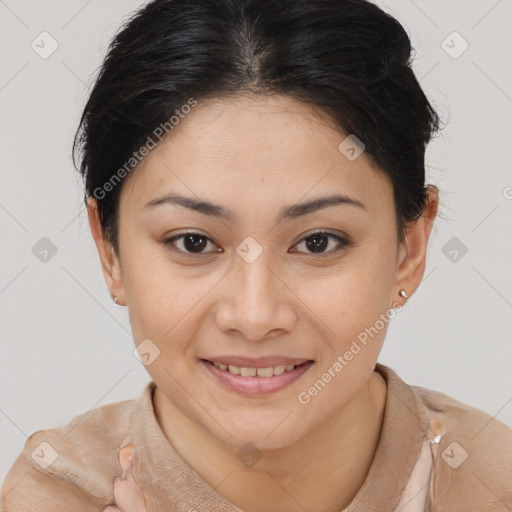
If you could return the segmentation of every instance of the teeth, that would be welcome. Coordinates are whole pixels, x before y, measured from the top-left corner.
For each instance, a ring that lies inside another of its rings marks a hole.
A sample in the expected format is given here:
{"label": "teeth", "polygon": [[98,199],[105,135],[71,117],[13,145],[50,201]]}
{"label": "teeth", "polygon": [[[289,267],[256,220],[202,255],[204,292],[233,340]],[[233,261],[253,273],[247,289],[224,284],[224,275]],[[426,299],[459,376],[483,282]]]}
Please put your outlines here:
{"label": "teeth", "polygon": [[[281,365],[273,367],[273,375],[279,375],[285,372],[286,370],[286,366],[284,365]],[[290,366],[289,364],[288,366]]]}
{"label": "teeth", "polygon": [[271,367],[267,367],[269,368],[258,368],[256,373],[257,373],[258,376],[263,377],[272,377],[274,373],[273,372],[273,368]]}
{"label": "teeth", "polygon": [[229,372],[234,374],[239,375],[241,372],[241,368],[236,366],[230,365],[228,367]]}
{"label": "teeth", "polygon": [[232,365],[228,365],[221,363],[213,362],[215,367],[225,371],[229,371],[231,373],[237,375],[241,375],[245,377],[252,377],[256,376],[263,377],[270,377],[283,374],[286,371],[292,371],[295,367],[295,365],[280,365],[272,367],[260,368],[256,368],[240,367]]}

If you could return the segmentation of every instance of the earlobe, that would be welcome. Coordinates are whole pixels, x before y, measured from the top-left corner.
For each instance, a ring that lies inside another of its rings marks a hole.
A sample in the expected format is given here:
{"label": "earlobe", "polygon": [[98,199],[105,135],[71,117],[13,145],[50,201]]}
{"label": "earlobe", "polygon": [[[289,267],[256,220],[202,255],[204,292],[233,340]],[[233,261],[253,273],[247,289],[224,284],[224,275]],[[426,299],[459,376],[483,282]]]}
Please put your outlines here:
{"label": "earlobe", "polygon": [[96,199],[90,197],[87,202],[88,218],[91,231],[99,256],[105,281],[112,296],[118,297],[118,304],[124,303],[124,289],[122,279],[122,274],[119,260],[110,242],[106,240],[100,218]]}

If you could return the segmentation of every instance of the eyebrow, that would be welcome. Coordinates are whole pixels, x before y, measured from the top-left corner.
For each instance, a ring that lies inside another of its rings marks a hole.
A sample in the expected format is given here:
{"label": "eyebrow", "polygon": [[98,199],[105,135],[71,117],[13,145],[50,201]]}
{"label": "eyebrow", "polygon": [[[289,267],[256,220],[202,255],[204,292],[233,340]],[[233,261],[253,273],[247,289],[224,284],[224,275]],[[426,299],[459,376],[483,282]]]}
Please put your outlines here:
{"label": "eyebrow", "polygon": [[[344,195],[338,194],[319,198],[310,201],[289,206],[283,208],[278,216],[278,220],[291,220],[306,215],[314,213],[322,209],[339,205],[350,205],[362,209],[366,211],[366,207],[357,199]],[[149,208],[165,204],[178,205],[206,215],[218,217],[225,219],[229,221],[236,217],[234,213],[222,206],[205,201],[170,193],[152,200],[147,203],[144,208]]]}

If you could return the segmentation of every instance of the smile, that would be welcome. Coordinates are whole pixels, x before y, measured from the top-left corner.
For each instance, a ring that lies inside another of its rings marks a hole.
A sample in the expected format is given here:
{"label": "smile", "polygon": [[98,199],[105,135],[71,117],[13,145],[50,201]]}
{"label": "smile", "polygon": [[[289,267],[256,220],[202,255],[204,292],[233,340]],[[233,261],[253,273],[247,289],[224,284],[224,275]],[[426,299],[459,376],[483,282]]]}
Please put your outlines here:
{"label": "smile", "polygon": [[314,363],[312,359],[299,364],[282,365],[261,367],[243,367],[202,359],[201,363],[215,380],[225,387],[240,394],[255,395],[262,395],[272,393],[285,388],[298,380],[304,374],[309,370]]}
{"label": "smile", "polygon": [[266,378],[285,373],[285,371],[291,371],[295,369],[297,365],[281,365],[270,367],[261,368],[257,368],[241,367],[233,365],[228,365],[221,363],[216,362],[212,362],[213,365],[223,371],[227,371],[235,375],[240,375],[244,377],[266,377]]}

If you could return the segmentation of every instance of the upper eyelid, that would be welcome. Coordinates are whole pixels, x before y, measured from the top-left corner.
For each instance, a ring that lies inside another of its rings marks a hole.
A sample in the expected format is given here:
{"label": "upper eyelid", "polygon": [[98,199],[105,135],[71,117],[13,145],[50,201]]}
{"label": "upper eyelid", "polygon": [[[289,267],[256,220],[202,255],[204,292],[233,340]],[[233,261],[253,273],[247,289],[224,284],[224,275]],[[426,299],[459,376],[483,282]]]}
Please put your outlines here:
{"label": "upper eyelid", "polygon": [[[299,239],[297,243],[304,240],[306,238],[315,234],[323,234],[329,236],[348,239],[348,236],[342,234],[338,234],[330,231],[326,229],[317,229],[308,232]],[[188,231],[181,233],[168,237],[164,240],[168,241],[178,239],[181,237],[189,235],[198,235],[206,238],[210,241],[215,242],[207,235],[200,232],[192,231]]]}
{"label": "upper eyelid", "polygon": [[[340,244],[344,245],[348,245],[350,243],[350,239],[347,235],[334,233],[326,229],[319,228],[308,232],[299,239],[293,246],[295,246],[302,242],[306,239],[313,235],[317,234],[321,234],[337,240]],[[190,235],[197,235],[201,236],[205,238],[210,242],[218,246],[211,238],[204,234],[199,232],[193,231],[188,231],[181,233],[168,237],[164,240],[164,244],[174,243],[177,240],[181,239],[185,236]],[[190,253],[176,249],[186,255],[195,255],[208,254],[206,253]]]}

